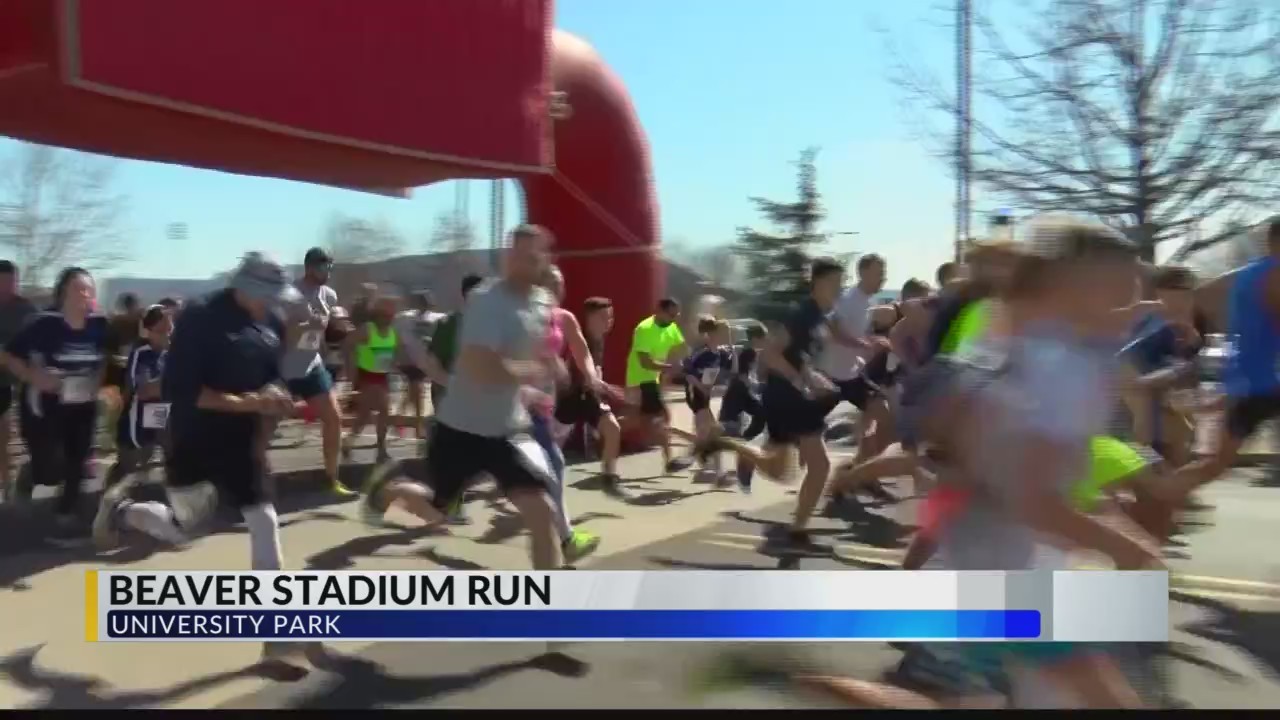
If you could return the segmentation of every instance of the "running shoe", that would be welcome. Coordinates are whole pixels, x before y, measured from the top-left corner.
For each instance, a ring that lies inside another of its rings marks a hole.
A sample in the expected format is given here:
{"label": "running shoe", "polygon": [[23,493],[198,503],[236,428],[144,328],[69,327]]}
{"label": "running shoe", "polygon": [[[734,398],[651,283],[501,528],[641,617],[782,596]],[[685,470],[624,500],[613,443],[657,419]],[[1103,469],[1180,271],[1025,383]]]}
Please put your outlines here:
{"label": "running shoe", "polygon": [[464,506],[465,493],[459,493],[457,497],[450,503],[446,510],[446,523],[455,526],[461,526],[470,525],[472,521],[467,515]]}
{"label": "running shoe", "polygon": [[340,497],[352,497],[358,495],[359,492],[346,486],[339,478],[330,478],[330,491],[334,494]]}
{"label": "running shoe", "polygon": [[562,552],[565,564],[572,564],[593,553],[597,550],[601,541],[600,536],[576,529],[572,531],[571,536],[562,543]]}
{"label": "running shoe", "polygon": [[754,472],[754,468],[748,465],[737,470],[736,472],[738,485],[740,490],[743,494],[751,494],[752,482]]}
{"label": "running shoe", "polygon": [[388,508],[377,505],[382,489],[391,481],[397,477],[399,464],[394,462],[384,462],[375,466],[364,484],[364,497],[360,503],[360,519],[369,526],[382,528],[396,527],[384,519]]}
{"label": "running shoe", "polygon": [[602,473],[600,476],[602,487],[602,491],[608,496],[619,499],[627,499],[627,494],[621,485],[621,479],[616,473]]}
{"label": "running shoe", "polygon": [[128,496],[128,492],[133,483],[132,479],[126,479],[115,484],[103,491],[92,526],[92,536],[95,546],[100,550],[109,550],[115,547],[119,541],[119,513]]}
{"label": "running shoe", "polygon": [[665,473],[672,474],[681,472],[692,466],[695,458],[686,456],[674,458],[667,462],[665,466]]}

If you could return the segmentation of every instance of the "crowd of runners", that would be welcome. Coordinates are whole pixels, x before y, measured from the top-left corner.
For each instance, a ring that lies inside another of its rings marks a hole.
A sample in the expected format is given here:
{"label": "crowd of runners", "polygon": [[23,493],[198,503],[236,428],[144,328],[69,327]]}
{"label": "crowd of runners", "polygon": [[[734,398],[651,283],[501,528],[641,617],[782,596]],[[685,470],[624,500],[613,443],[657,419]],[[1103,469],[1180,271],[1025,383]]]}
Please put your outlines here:
{"label": "crowd of runners", "polygon": [[[1126,237],[1102,225],[1056,213],[1030,219],[1009,239],[975,244],[964,261],[939,267],[933,285],[910,279],[894,304],[874,305],[888,272],[882,257],[863,254],[847,289],[843,264],[814,259],[807,299],[745,328],[745,341],[733,347],[727,320],[711,313],[694,319],[695,338],[685,338],[679,302],[664,298],[632,331],[623,388],[604,382],[601,363],[614,318],[610,298],[592,297],[576,308],[562,307],[565,279],[551,263],[554,239],[543,227],[515,228],[497,278],[458,277],[462,308],[444,317],[431,312],[428,297],[405,300],[372,287],[346,310],[329,282],[334,261],[320,248],[309,251],[296,282],[271,258],[251,252],[223,288],[204,298],[142,307],[129,296],[110,320],[99,313],[91,273],[73,266],[59,274],[50,306],[41,311],[19,295],[15,267],[0,262],[1,409],[15,405],[29,469],[12,477],[5,452],[0,476],[12,499],[27,499],[35,485],[59,486],[57,540],[74,542],[86,533],[80,500],[102,407],[107,408],[117,457],[90,532],[101,550],[110,550],[136,532],[178,546],[199,535],[220,502],[238,508],[249,531],[251,569],[279,570],[283,563],[266,447],[279,420],[301,416],[320,425],[325,470],[334,493],[360,495],[362,519],[380,526],[393,504],[430,524],[466,523],[465,491],[480,481],[494,481],[524,520],[533,569],[558,569],[596,551],[601,538],[573,527],[565,504],[563,443],[575,431],[594,439],[604,491],[625,499],[626,480],[617,474],[623,416],[650,433],[668,473],[697,465],[721,486],[749,492],[756,476],[800,486],[787,542],[808,545],[807,525],[825,497],[833,504],[897,498],[880,481],[908,476],[924,512],[904,565],[909,569],[1014,570],[1065,568],[1076,550],[1104,555],[1119,569],[1160,567],[1161,546],[1194,491],[1229,468],[1243,441],[1280,410],[1280,219],[1259,226],[1260,257],[1234,275],[1229,322],[1214,335],[1194,303],[1195,273],[1182,266],[1145,266]],[[908,647],[899,675],[927,693],[813,674],[792,677],[861,705],[967,706],[1011,702],[1012,686],[1051,688],[1071,707],[1135,707],[1140,701],[1110,658],[1090,647],[1057,642]],[[830,413],[844,401],[857,408],[854,459],[833,467],[825,440]],[[351,442],[373,423],[378,459],[360,488],[346,487],[338,474]],[[425,463],[396,462],[387,453],[387,430],[400,423],[424,439]],[[160,457],[168,502],[140,500],[141,469]],[[666,388],[680,387],[694,420],[692,429],[671,425]],[[1224,417],[1212,446],[1193,454],[1196,422],[1214,412]],[[299,651],[288,643],[271,643],[264,652],[271,659]],[[1223,366],[1207,365],[1205,348],[1225,348]],[[407,389],[404,401],[391,395],[397,373]],[[422,420],[428,385],[433,414]]]}

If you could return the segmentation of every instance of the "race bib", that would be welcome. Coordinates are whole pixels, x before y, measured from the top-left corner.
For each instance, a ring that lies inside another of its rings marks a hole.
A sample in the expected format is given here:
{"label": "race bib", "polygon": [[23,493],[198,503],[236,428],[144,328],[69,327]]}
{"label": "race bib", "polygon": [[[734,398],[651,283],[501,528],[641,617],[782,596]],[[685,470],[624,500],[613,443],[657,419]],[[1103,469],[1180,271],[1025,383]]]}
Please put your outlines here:
{"label": "race bib", "polygon": [[96,401],[97,384],[94,377],[83,375],[68,375],[62,379],[60,391],[60,399],[63,404],[81,404],[90,403]]}
{"label": "race bib", "polygon": [[713,369],[707,369],[702,372],[701,382],[706,385],[713,385],[717,377],[718,373],[717,369],[711,368]]}
{"label": "race bib", "polygon": [[374,359],[374,371],[380,373],[389,373],[393,368],[394,354],[389,352],[375,354]]}
{"label": "race bib", "polygon": [[298,350],[311,351],[318,351],[322,344],[324,337],[323,331],[317,330],[309,330],[302,333],[297,344]]}
{"label": "race bib", "polygon": [[166,427],[170,407],[170,403],[148,403],[143,405],[142,422],[143,428],[159,430]]}

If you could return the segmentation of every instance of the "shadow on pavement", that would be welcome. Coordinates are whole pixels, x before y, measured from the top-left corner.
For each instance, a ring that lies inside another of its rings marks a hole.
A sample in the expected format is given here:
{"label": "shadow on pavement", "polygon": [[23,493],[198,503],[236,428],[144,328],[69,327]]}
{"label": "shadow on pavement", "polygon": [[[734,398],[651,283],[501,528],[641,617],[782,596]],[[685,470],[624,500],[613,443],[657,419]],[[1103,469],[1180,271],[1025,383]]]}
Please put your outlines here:
{"label": "shadow on pavement", "polygon": [[[72,548],[59,547],[46,542],[51,526],[53,501],[49,497],[26,506],[0,505],[0,545],[5,555],[0,565],[0,589],[27,590],[29,578],[67,564],[87,562],[108,565],[123,565],[143,560],[158,551],[167,550],[164,546],[143,536],[129,535],[129,544],[112,553],[99,553],[86,538],[83,544]],[[343,515],[322,509],[352,501],[328,493],[322,471],[304,470],[277,474],[275,483],[314,485],[315,490],[298,489],[278,496],[277,509],[280,516],[298,514],[281,520],[282,527],[308,521],[336,522],[346,520]],[[236,511],[223,507],[208,531],[200,536],[245,532]],[[136,489],[133,496],[140,500],[164,500],[164,490],[160,484],[145,484]],[[361,467],[344,468],[343,480],[351,483],[364,472]],[[85,494],[85,508],[95,508],[100,492]]]}
{"label": "shadow on pavement", "polygon": [[1280,613],[1273,611],[1258,611],[1230,605],[1210,598],[1170,591],[1170,599],[1196,606],[1209,612],[1209,617],[1184,626],[1185,631],[1197,637],[1237,648],[1252,657],[1267,674],[1273,677],[1280,676]]}
{"label": "shadow on pavement", "polygon": [[[157,708],[220,685],[245,677],[265,677],[276,680],[283,679],[267,669],[257,665],[239,670],[212,674],[179,683],[165,689],[112,692],[110,684],[98,677],[38,668],[36,658],[43,645],[21,650],[0,660],[0,676],[18,688],[40,694],[42,699],[26,707],[44,709],[130,709]],[[298,675],[290,679],[301,679],[302,675]]]}
{"label": "shadow on pavement", "polygon": [[[583,677],[589,670],[589,666],[558,653],[546,653],[524,660],[490,665],[470,672],[437,675],[404,676],[388,674],[379,663],[349,655],[333,659],[322,669],[333,674],[331,678],[288,699],[283,706],[292,709],[360,709],[418,704],[452,694],[475,690],[510,675],[527,670],[535,670],[572,678]],[[255,707],[251,696],[221,709]]]}
{"label": "shadow on pavement", "polygon": [[358,537],[310,555],[306,561],[306,569],[328,571],[343,570],[353,568],[357,559],[372,557],[384,548],[409,545],[423,538],[448,534],[448,529],[439,527],[423,526],[396,531]]}

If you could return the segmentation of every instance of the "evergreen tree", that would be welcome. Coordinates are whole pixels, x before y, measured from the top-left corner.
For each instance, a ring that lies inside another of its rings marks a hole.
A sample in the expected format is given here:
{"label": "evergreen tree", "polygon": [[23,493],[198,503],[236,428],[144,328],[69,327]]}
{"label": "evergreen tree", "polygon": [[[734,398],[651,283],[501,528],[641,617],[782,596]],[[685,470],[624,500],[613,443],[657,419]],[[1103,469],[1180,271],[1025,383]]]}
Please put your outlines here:
{"label": "evergreen tree", "polygon": [[782,202],[756,197],[750,200],[772,226],[769,232],[746,227],[739,227],[736,248],[745,262],[748,276],[747,281],[754,316],[765,320],[776,319],[790,304],[807,296],[812,246],[823,242],[825,237],[818,227],[826,216],[817,187],[815,160],[818,149],[810,147],[802,152],[797,163],[797,200]]}

